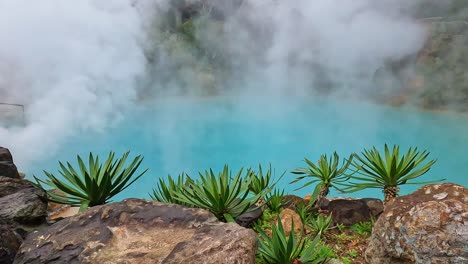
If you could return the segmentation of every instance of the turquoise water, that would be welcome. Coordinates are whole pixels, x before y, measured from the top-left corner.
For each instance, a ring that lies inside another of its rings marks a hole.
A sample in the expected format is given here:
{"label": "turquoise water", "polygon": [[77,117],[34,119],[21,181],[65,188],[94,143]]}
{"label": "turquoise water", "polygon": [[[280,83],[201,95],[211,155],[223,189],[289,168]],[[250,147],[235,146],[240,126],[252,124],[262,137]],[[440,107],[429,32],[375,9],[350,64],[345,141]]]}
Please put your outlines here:
{"label": "turquoise water", "polygon": [[[420,111],[378,106],[364,103],[340,102],[334,100],[303,98],[305,99],[290,98],[276,99],[260,97],[256,98],[205,99],[201,100],[173,99],[148,103],[128,112],[122,122],[106,131],[82,133],[71,138],[61,148],[60,152],[42,161],[35,162],[30,168],[26,168],[27,175],[42,176],[42,169],[56,173],[58,166],[57,160],[75,162],[76,154],[86,155],[90,150],[104,155],[111,150],[121,153],[129,149],[134,154],[142,154],[145,158],[142,166],[149,169],[148,173],[115,199],[131,197],[147,198],[159,178],[178,174],[183,171],[195,176],[196,172],[210,168],[220,170],[226,162],[234,170],[244,167],[272,164],[277,176],[287,171],[279,185],[288,193],[306,195],[311,189],[294,190],[301,184],[289,185],[295,176],[289,171],[304,165],[304,156],[315,161],[323,153],[329,154],[336,150],[342,157],[375,145],[382,149],[384,143],[399,144],[405,149],[411,145],[431,151],[430,157],[437,159],[436,165],[420,180],[445,179],[468,187],[468,179],[465,174],[468,163],[468,117],[463,115]],[[344,195],[333,191],[331,195],[383,198],[380,190],[368,190],[349,195]],[[418,186],[404,186],[401,191],[401,195],[415,190]]]}

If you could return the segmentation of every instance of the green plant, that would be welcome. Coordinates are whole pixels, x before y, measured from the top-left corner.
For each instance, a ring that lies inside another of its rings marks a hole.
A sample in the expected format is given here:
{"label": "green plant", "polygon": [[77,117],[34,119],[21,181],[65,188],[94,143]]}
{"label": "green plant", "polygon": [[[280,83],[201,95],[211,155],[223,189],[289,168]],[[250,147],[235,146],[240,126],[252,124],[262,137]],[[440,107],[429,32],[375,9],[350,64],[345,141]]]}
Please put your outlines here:
{"label": "green plant", "polygon": [[175,199],[183,203],[196,207],[205,209],[213,213],[219,220],[233,222],[234,218],[244,213],[262,197],[265,193],[260,193],[249,197],[249,188],[250,182],[245,180],[242,175],[243,169],[238,170],[240,171],[233,178],[227,164],[217,177],[213,170],[205,171],[205,174],[199,173],[200,180],[194,180],[187,176],[190,183],[183,186],[179,192],[174,193]]}
{"label": "green plant", "polygon": [[316,231],[317,235],[321,236],[322,234],[330,228],[331,220],[332,222],[332,215],[326,216],[322,215],[324,214],[320,214],[314,219],[315,218],[310,218],[306,220],[306,224],[311,228]]}
{"label": "green plant", "polygon": [[400,146],[394,145],[391,153],[388,147],[385,143],[384,156],[382,156],[375,146],[370,150],[365,149],[361,156],[356,155],[357,161],[353,162],[353,166],[357,169],[357,173],[361,176],[350,175],[351,178],[360,181],[347,184],[346,192],[354,192],[369,188],[377,188],[382,189],[385,197],[384,203],[398,196],[399,186],[405,184],[424,184],[442,181],[438,180],[425,182],[410,182],[426,173],[437,160],[431,160],[426,163],[423,163],[430,153],[426,151],[419,152],[417,148],[409,148],[406,154],[400,156]]}
{"label": "green plant", "polygon": [[343,232],[337,235],[336,236],[337,239],[340,240],[348,240],[352,238],[353,237],[344,232]]}
{"label": "green plant", "polygon": [[291,172],[294,174],[303,175],[298,177],[290,183],[295,183],[307,178],[311,179],[298,189],[303,188],[315,183],[318,183],[315,188],[313,193],[318,193],[318,198],[319,200],[327,196],[331,187],[341,191],[339,186],[349,179],[349,176],[345,175],[345,172],[352,163],[353,155],[350,155],[348,159],[339,167],[339,157],[335,151],[329,160],[326,155],[321,155],[317,163],[317,165],[306,158],[305,161],[308,166],[307,168],[299,168]]}
{"label": "green plant", "polygon": [[267,203],[266,201],[266,203],[268,207],[272,212],[277,214],[280,213],[283,208],[284,204],[285,206],[284,197],[284,190],[281,191],[281,192],[277,189],[275,189],[272,193],[266,196]]}
{"label": "green plant", "polygon": [[358,254],[356,250],[355,249],[351,249],[346,252],[350,257],[355,258],[359,255]]}
{"label": "green plant", "polygon": [[316,235],[313,240],[305,239],[306,246],[302,253],[300,254],[299,263],[306,264],[313,264],[326,263],[328,259],[334,257],[335,254],[333,252],[330,248],[322,243],[320,239],[320,236]]}
{"label": "green plant", "polygon": [[[278,220],[278,224],[272,226],[272,231],[271,238],[261,229],[258,230],[259,236],[259,246],[258,250],[259,258],[263,263],[270,264],[275,264],[279,263],[284,264],[289,264],[299,260],[299,263],[306,263],[310,264],[319,263],[323,263],[326,259],[326,258],[318,254],[321,249],[321,242],[319,236],[315,236],[314,240],[310,241],[306,248],[306,239],[299,238],[291,231],[288,237],[279,218]],[[292,221],[292,230],[294,230],[294,224]]]}
{"label": "green plant", "polygon": [[345,257],[341,258],[341,261],[345,264],[351,264],[352,263],[350,259],[348,257]]}
{"label": "green plant", "polygon": [[129,153],[127,151],[121,158],[114,160],[115,152],[110,152],[106,161],[101,165],[98,156],[94,157],[92,153],[89,153],[88,166],[86,166],[81,157],[77,154],[77,159],[79,167],[79,174],[68,161],[66,166],[61,162],[59,162],[60,168],[59,173],[63,176],[64,180],[57,178],[51,172],[43,171],[48,179],[42,180],[34,176],[37,184],[40,188],[44,189],[42,183],[60,191],[65,192],[65,196],[52,191],[47,191],[50,201],[63,204],[68,204],[74,206],[80,206],[80,211],[84,211],[86,208],[107,203],[112,197],[121,192],[138,179],[148,170],[146,170],[134,177],[133,176],[143,160],[142,156],[136,156],[126,168],[125,166]]}
{"label": "green plant", "polygon": [[167,177],[167,183],[161,178],[159,179],[159,183],[157,187],[153,189],[153,193],[149,195],[152,199],[160,202],[167,203],[179,204],[185,206],[189,206],[189,204],[181,202],[175,198],[177,193],[180,193],[183,186],[193,184],[193,181],[187,177],[187,176],[184,172],[177,177],[177,180],[175,180],[170,176]]}
{"label": "green plant", "polygon": [[264,190],[273,188],[275,184],[274,185],[271,181],[272,179],[272,175],[271,166],[265,174],[263,172],[261,165],[259,165],[259,169],[258,172],[256,172],[250,169],[248,169],[248,174],[251,177],[246,179],[246,180],[250,180],[249,189],[254,195],[265,192],[264,191]]}
{"label": "green plant", "polygon": [[345,225],[341,223],[337,223],[336,226],[340,232],[344,232],[342,231],[347,227]]}
{"label": "green plant", "polygon": [[371,235],[373,226],[375,222],[375,220],[371,220],[371,221],[364,222],[360,222],[355,224],[350,227],[351,230],[359,234],[359,235],[367,237]]}
{"label": "green plant", "polygon": [[274,219],[279,216],[277,214],[273,214],[269,209],[267,209],[263,211],[262,216],[260,219],[258,219],[253,228],[253,229],[257,230],[260,229],[262,230],[271,229],[272,224]]}

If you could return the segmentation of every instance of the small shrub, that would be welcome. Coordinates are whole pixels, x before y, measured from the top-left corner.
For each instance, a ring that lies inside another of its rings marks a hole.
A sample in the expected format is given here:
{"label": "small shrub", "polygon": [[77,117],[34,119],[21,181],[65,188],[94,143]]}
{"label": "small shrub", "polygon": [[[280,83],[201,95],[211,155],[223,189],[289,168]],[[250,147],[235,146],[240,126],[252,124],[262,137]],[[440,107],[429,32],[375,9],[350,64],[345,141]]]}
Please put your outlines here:
{"label": "small shrub", "polygon": [[284,197],[284,190],[280,192],[278,189],[275,189],[271,194],[266,196],[267,203],[266,201],[266,203],[269,209],[274,213],[279,214],[283,208],[284,204],[285,206]]}
{"label": "small shrub", "polygon": [[327,216],[322,215],[324,214],[320,214],[314,219],[315,218],[310,218],[306,220],[306,224],[312,229],[316,231],[316,234],[320,236],[330,228],[330,225],[332,220],[332,216],[331,215]]}
{"label": "small shrub", "polygon": [[313,193],[318,195],[319,200],[327,196],[330,188],[334,188],[338,190],[342,190],[340,186],[350,178],[345,173],[352,162],[353,155],[350,155],[348,159],[339,167],[339,162],[340,158],[335,151],[329,160],[326,155],[321,155],[320,158],[316,164],[306,158],[305,161],[308,166],[307,168],[298,168],[292,172],[293,174],[304,175],[298,177],[290,183],[295,183],[304,179],[308,179],[310,180],[298,189],[304,188],[313,184],[317,183]]}
{"label": "small shrub", "polygon": [[357,223],[351,226],[350,229],[355,232],[362,236],[367,237],[371,235],[373,226],[375,222],[374,220],[370,221]]}
{"label": "small shrub", "polygon": [[240,171],[233,178],[227,164],[217,177],[213,170],[205,171],[205,174],[199,173],[200,180],[194,180],[187,176],[188,184],[182,186],[181,190],[174,193],[175,199],[179,202],[195,207],[206,209],[212,213],[221,221],[225,221],[234,222],[234,218],[244,213],[252,207],[264,194],[264,192],[249,197],[250,190],[249,189],[250,181],[246,181],[243,175],[243,169],[238,170]]}
{"label": "small shrub", "polygon": [[346,252],[347,254],[348,255],[353,258],[356,258],[358,255],[357,251],[353,249],[351,249]]}
{"label": "small shrub", "polygon": [[185,173],[183,173],[177,177],[177,180],[175,180],[170,176],[167,177],[167,183],[161,178],[159,179],[159,183],[157,187],[153,189],[153,193],[149,196],[154,200],[159,202],[168,203],[179,204],[185,206],[190,206],[190,204],[184,203],[176,199],[176,194],[181,192],[184,185],[189,185],[194,183],[187,176]]}
{"label": "small shrub", "polygon": [[275,183],[272,182],[272,174],[271,165],[270,167],[266,173],[263,172],[261,165],[259,165],[259,169],[257,173],[249,168],[248,173],[251,177],[245,180],[250,180],[249,189],[252,193],[256,195],[260,193],[262,193],[267,189],[273,189]]}
{"label": "small shrub", "polygon": [[[299,260],[299,263],[307,263],[309,264],[322,263],[327,259],[319,254],[322,247],[320,239],[317,235],[306,247],[306,239],[299,238],[292,232],[287,236],[279,218],[277,226],[273,225],[271,239],[262,229],[258,230],[259,236],[259,246],[258,250],[259,258],[264,264],[275,264],[279,263],[284,264],[289,264]],[[294,230],[294,223],[292,223],[292,230]]]}
{"label": "small shrub", "polygon": [[115,152],[110,152],[107,159],[104,163],[100,163],[99,158],[90,152],[87,166],[78,154],[77,159],[79,167],[78,173],[68,161],[66,166],[61,162],[59,162],[60,168],[59,173],[63,176],[64,180],[57,178],[51,172],[43,171],[48,179],[42,180],[34,176],[36,182],[39,187],[44,189],[43,184],[59,190],[67,195],[61,195],[51,191],[47,191],[50,201],[63,204],[68,204],[74,206],[80,206],[80,211],[83,211],[89,207],[108,203],[112,197],[124,190],[142,176],[148,169],[133,177],[143,160],[142,156],[136,156],[130,164],[126,167],[124,167],[130,152],[126,152],[121,158],[115,160]]}
{"label": "small shrub", "polygon": [[382,189],[385,197],[385,202],[397,197],[400,185],[409,184],[424,184],[442,181],[438,180],[425,182],[409,182],[427,173],[437,160],[431,160],[426,163],[424,163],[429,154],[427,151],[419,152],[417,148],[409,148],[405,155],[400,156],[400,146],[394,145],[391,153],[386,143],[385,145],[383,157],[375,146],[370,150],[365,149],[361,156],[356,155],[356,161],[352,164],[357,170],[359,176],[353,175],[349,176],[359,182],[352,182],[346,185],[345,191],[350,192],[354,192],[369,188],[377,188]]}

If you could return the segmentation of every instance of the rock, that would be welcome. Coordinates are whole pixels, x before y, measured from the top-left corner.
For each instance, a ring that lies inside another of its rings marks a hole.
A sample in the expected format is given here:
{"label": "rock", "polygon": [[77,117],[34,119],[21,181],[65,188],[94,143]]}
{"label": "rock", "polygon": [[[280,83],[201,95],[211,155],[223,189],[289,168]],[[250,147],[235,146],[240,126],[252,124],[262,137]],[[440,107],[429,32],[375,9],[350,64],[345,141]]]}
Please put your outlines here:
{"label": "rock", "polygon": [[[48,204],[47,209],[48,221],[53,222],[59,221],[60,220],[66,217],[72,216],[77,214],[79,210],[79,207],[73,207],[69,205],[56,203],[54,202],[49,201]],[[48,191],[59,195],[66,195],[65,193],[59,190],[56,189]]]}
{"label": "rock", "polygon": [[69,205],[62,205],[62,207],[52,212],[49,212],[48,215],[48,220],[52,222],[55,222],[71,216],[73,216],[79,213],[79,207],[72,207]]}
{"label": "rock", "polygon": [[0,147],[0,176],[2,176],[12,178],[20,178],[16,167],[14,163],[13,164],[13,159],[11,154],[9,150],[6,148]]}
{"label": "rock", "polygon": [[22,243],[22,239],[9,225],[4,222],[0,222],[0,263],[4,264],[8,264],[13,263],[13,261],[17,251]]}
{"label": "rock", "polygon": [[298,233],[302,232],[303,228],[303,225],[299,215],[293,210],[287,208],[282,211],[281,212],[279,216],[284,229],[286,235],[290,234],[292,230],[292,223],[294,223],[294,233]]}
{"label": "rock", "polygon": [[13,163],[13,159],[11,154],[9,150],[9,149],[2,147],[0,147],[0,161],[8,161]]}
{"label": "rock", "polygon": [[232,223],[221,223],[209,212],[201,209],[193,208],[184,208],[180,206],[136,199],[128,199],[121,202],[92,207],[84,212],[62,220],[43,230],[30,234],[21,246],[14,263],[65,263],[69,264],[78,263],[156,263],[255,263],[257,240],[255,232]]}
{"label": "rock", "polygon": [[367,262],[372,264],[401,263],[468,263],[468,189],[460,185],[445,183],[424,186],[412,194],[399,197],[387,204],[384,211],[374,226],[365,255]]}
{"label": "rock", "polygon": [[45,222],[45,219],[47,215],[47,197],[44,191],[34,186],[31,182],[24,180],[5,177],[0,176],[0,220],[1,220],[18,225],[39,225]]}
{"label": "rock", "polygon": [[337,199],[323,199],[319,204],[319,209],[323,211],[328,211],[332,216],[333,223],[337,224],[341,224],[349,226],[361,222],[365,222],[370,221],[374,218],[376,220],[383,210],[383,205],[382,201],[378,199],[368,198],[361,199],[345,198],[339,198]]}
{"label": "rock", "polygon": [[35,187],[31,182],[21,179],[15,166],[10,152],[7,149],[0,147],[0,263],[5,264],[13,263],[13,260],[24,238],[27,234],[27,230],[33,229],[45,223],[47,205],[46,198],[46,193],[42,190]]}
{"label": "rock", "polygon": [[376,220],[379,217],[384,210],[384,205],[382,201],[382,200],[374,198],[363,198],[360,200],[364,201],[369,208],[371,212],[372,218],[373,216]]}
{"label": "rock", "polygon": [[306,204],[306,203],[303,198],[300,197],[295,195],[285,195],[283,198],[283,204],[284,202],[283,208],[288,209],[295,210],[297,205],[303,203],[301,204]]}
{"label": "rock", "polygon": [[256,208],[239,216],[235,218],[236,223],[244,227],[250,227],[255,223],[257,219],[261,218],[263,214],[263,211],[261,207],[256,207]]}

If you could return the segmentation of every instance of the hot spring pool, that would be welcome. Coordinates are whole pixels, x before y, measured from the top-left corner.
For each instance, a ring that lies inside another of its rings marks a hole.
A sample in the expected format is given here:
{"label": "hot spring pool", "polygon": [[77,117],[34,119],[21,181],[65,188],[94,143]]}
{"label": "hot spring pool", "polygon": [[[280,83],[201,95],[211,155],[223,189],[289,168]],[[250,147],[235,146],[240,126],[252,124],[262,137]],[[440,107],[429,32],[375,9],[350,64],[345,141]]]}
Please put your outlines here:
{"label": "hot spring pool", "polygon": [[[76,162],[76,154],[85,155],[90,151],[105,155],[111,150],[121,153],[130,149],[132,154],[142,154],[145,158],[141,167],[150,169],[142,178],[114,199],[117,200],[130,197],[148,198],[159,177],[175,176],[184,171],[193,176],[199,171],[211,168],[219,171],[227,162],[234,171],[242,167],[256,166],[260,163],[265,167],[271,163],[277,177],[286,172],[278,187],[284,188],[286,193],[304,195],[310,192],[312,188],[295,191],[300,184],[293,185],[287,184],[296,177],[289,171],[304,166],[304,156],[315,161],[323,153],[331,154],[335,150],[343,157],[374,145],[381,149],[384,143],[401,145],[404,150],[411,145],[431,151],[430,157],[437,159],[436,165],[420,180],[444,178],[448,181],[468,186],[466,174],[468,141],[468,117],[463,115],[420,111],[379,106],[362,103],[339,102],[335,100],[291,99],[260,98],[202,99],[198,100],[180,99],[164,100],[141,106],[127,113],[123,121],[106,131],[81,133],[72,137],[61,147],[60,151],[44,160],[34,162],[29,168],[22,168],[30,179],[33,174],[42,177],[42,170],[57,172],[59,160]],[[331,195],[383,198],[380,190],[367,190],[349,195],[345,195],[332,191]],[[411,185],[401,188],[401,195],[415,190],[419,187]]]}

